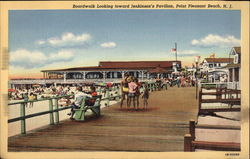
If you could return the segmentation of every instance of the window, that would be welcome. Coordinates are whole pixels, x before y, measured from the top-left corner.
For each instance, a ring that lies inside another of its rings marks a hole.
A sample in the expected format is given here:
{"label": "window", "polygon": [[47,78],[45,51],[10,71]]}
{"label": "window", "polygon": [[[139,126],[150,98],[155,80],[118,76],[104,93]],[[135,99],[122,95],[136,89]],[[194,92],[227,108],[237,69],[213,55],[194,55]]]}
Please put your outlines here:
{"label": "window", "polygon": [[237,64],[238,62],[238,55],[235,55],[234,58],[234,63]]}
{"label": "window", "polygon": [[235,78],[234,76],[235,80],[235,81],[239,81],[239,68],[235,68]]}
{"label": "window", "polygon": [[232,78],[233,70],[231,69],[229,69],[229,82],[232,82]]}
{"label": "window", "polygon": [[209,68],[213,68],[213,64],[209,64]]}

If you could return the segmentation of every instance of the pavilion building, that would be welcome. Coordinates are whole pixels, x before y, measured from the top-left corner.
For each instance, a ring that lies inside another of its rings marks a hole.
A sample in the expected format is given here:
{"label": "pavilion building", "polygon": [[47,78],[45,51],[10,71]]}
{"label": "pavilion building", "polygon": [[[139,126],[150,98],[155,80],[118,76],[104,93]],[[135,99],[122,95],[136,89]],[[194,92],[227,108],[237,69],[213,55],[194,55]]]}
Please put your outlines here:
{"label": "pavilion building", "polygon": [[181,70],[181,61],[101,61],[98,66],[84,67],[77,67],[62,69],[46,70],[42,70],[44,79],[63,79],[64,82],[74,79],[85,80],[94,80],[105,81],[123,78],[125,73],[132,75],[142,80],[150,79],[155,78],[163,78],[170,77],[173,72],[177,72]]}

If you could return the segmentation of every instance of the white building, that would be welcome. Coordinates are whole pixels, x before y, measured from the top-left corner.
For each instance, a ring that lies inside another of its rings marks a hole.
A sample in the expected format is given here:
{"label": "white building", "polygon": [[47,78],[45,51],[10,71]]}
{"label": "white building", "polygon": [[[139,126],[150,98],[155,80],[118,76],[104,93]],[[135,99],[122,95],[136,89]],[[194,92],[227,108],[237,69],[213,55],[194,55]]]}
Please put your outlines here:
{"label": "white building", "polygon": [[233,89],[240,89],[241,72],[241,47],[233,47],[230,52],[229,55],[229,56],[233,58],[233,61],[224,68],[227,68],[229,72],[228,87],[228,88]]}
{"label": "white building", "polygon": [[227,80],[228,78],[229,70],[226,68],[225,67],[229,64],[233,62],[233,58],[205,58],[201,64],[200,65],[200,69],[201,73],[206,74],[209,82],[223,82]]}

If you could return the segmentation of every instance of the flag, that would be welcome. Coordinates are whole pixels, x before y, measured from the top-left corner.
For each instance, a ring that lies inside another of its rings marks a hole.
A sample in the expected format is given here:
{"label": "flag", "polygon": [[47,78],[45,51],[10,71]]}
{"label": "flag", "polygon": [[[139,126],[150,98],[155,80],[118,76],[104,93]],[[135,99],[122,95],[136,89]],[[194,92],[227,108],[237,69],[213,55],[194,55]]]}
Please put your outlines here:
{"label": "flag", "polygon": [[176,52],[176,48],[172,48],[171,52]]}
{"label": "flag", "polygon": [[212,53],[210,56],[210,58],[215,58],[215,53]]}

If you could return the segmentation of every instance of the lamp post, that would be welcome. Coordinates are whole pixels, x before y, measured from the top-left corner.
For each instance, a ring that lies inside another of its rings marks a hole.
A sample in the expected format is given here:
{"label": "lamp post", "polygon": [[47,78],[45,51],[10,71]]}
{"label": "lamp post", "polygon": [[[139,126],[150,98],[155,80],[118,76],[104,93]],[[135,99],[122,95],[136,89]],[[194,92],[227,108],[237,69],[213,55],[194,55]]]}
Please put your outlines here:
{"label": "lamp post", "polygon": [[196,65],[196,77],[195,75],[196,81],[196,100],[198,97],[198,76],[197,78],[198,72],[198,65],[200,57],[201,56],[195,56],[194,61]]}

